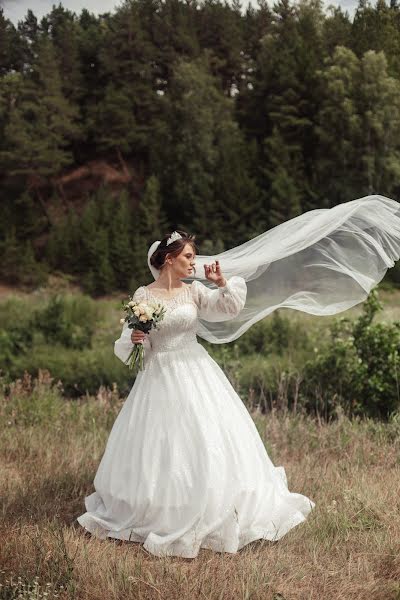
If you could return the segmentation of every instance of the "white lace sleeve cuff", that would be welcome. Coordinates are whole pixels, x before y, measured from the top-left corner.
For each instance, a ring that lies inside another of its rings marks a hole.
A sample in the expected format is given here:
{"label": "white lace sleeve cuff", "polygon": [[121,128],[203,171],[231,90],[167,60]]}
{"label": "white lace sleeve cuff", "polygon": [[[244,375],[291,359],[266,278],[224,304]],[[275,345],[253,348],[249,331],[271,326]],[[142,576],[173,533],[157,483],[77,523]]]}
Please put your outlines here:
{"label": "white lace sleeve cuff", "polygon": [[226,285],[217,289],[210,289],[198,280],[193,281],[192,286],[192,292],[193,298],[198,308],[198,317],[208,321],[220,321],[232,319],[240,313],[245,304],[247,292],[247,287],[244,278],[237,276],[233,276],[227,280]]}

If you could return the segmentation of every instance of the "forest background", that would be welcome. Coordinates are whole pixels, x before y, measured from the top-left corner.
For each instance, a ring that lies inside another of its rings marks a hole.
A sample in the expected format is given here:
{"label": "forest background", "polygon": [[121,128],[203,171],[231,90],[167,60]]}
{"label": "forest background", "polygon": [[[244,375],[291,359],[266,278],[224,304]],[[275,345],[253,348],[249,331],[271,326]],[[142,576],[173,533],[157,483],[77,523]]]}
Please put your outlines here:
{"label": "forest background", "polygon": [[[128,0],[112,13],[96,16],[83,9],[79,16],[59,5],[38,22],[31,10],[16,27],[0,13],[0,199],[2,216],[0,226],[0,278],[7,283],[36,286],[45,282],[49,272],[67,274],[93,296],[120,289],[129,291],[151,279],[145,255],[150,242],[178,227],[197,234],[202,254],[214,253],[238,244],[309,209],[330,207],[374,192],[398,199],[400,184],[400,9],[395,0],[388,5],[382,0],[374,6],[362,0],[352,19],[338,7],[324,11],[319,0],[281,1],[271,7],[262,0],[254,7],[214,0]],[[400,280],[397,268],[388,277]]]}
{"label": "forest background", "polygon": [[[95,16],[84,10],[78,16],[59,5],[38,22],[31,10],[16,27],[0,13],[0,283],[0,379],[7,397],[9,383],[23,376],[25,371],[35,378],[43,368],[62,383],[67,398],[117,386],[122,395],[133,385],[130,371],[112,355],[112,343],[120,334],[121,298],[153,279],[147,266],[147,249],[154,240],[178,227],[196,234],[200,253],[210,255],[245,241],[307,210],[325,208],[375,192],[397,199],[400,189],[400,9],[394,0],[388,5],[379,0],[374,7],[362,0],[352,21],[340,8],[323,9],[319,0],[282,1],[270,8],[264,0],[244,11],[238,2],[182,0],[128,0],[111,14]],[[224,369],[245,402],[269,410],[276,406],[307,410],[329,419],[339,407],[348,414],[387,418],[399,408],[400,323],[396,290],[400,283],[400,261],[385,277],[387,311],[382,312],[379,298],[373,293],[365,305],[348,312],[342,321],[278,310],[230,345],[205,344]],[[389,315],[389,324],[376,322]]]}

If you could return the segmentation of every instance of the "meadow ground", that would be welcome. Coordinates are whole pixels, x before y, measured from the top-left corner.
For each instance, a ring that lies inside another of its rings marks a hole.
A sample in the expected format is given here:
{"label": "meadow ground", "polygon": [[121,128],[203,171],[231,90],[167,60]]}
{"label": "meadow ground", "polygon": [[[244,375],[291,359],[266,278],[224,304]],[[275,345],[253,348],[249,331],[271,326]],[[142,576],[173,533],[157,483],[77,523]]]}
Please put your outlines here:
{"label": "meadow ground", "polygon": [[[315,501],[316,507],[309,519],[275,543],[259,540],[248,545],[236,554],[219,554],[203,549],[194,560],[169,557],[161,559],[148,554],[140,544],[97,540],[85,534],[75,519],[85,510],[83,500],[93,489],[92,482],[110,430],[124,400],[116,388],[112,391],[101,388],[96,396],[68,400],[45,372],[35,381],[28,376],[12,386],[10,395],[0,392],[0,600],[46,600],[54,598],[92,600],[208,599],[213,600],[400,600],[400,412],[387,423],[347,418],[339,413],[337,419],[329,423],[298,413],[276,410],[265,414],[255,411],[251,413],[274,464],[284,466],[291,491],[303,493]],[[120,296],[101,298],[102,320],[93,344],[108,347],[119,329]],[[318,340],[326,336],[327,325],[334,317],[315,317],[292,311],[284,311],[285,316],[303,326]],[[385,308],[375,319],[382,321],[400,320],[400,291],[380,290],[380,298]],[[48,295],[46,290],[26,297],[33,306],[39,306]],[[14,297],[15,290],[0,290],[0,300]],[[361,311],[360,305],[346,312],[347,317],[356,317]]]}
{"label": "meadow ground", "polygon": [[335,422],[325,423],[304,415],[275,412],[265,415],[255,411],[252,415],[274,463],[285,467],[290,489],[308,496],[316,502],[316,507],[307,521],[292,530],[278,542],[255,541],[236,554],[220,554],[202,549],[196,559],[157,558],[146,552],[140,544],[110,540],[100,541],[85,534],[75,518],[84,511],[83,497],[92,491],[92,481],[110,429],[123,401],[117,391],[100,390],[97,396],[72,401],[64,399],[45,373],[37,382],[28,377],[13,387],[11,397],[0,400],[0,486],[1,502],[0,525],[0,596],[1,600],[54,598],[92,600],[152,599],[269,600],[400,600],[400,416],[393,417],[389,423],[379,423],[368,420],[349,420],[341,414]]}

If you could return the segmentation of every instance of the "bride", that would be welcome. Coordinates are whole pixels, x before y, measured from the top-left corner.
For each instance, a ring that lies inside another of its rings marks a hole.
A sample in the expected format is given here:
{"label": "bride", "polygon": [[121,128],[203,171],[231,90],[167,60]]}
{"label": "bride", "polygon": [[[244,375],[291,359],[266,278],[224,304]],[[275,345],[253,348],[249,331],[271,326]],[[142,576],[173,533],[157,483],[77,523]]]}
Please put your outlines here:
{"label": "bride", "polygon": [[[278,540],[291,529],[305,520],[316,504],[306,496],[288,491],[284,467],[273,466],[249,413],[219,366],[197,340],[197,336],[214,343],[224,343],[236,339],[253,324],[278,308],[285,307],[317,315],[333,315],[362,302],[400,256],[400,204],[389,198],[373,194],[327,209],[311,210],[221,254],[210,264],[210,257],[198,255],[193,237],[180,230],[152,244],[148,253],[148,265],[156,281],[135,291],[134,299],[138,301],[162,301],[168,311],[158,329],[146,334],[131,331],[125,322],[121,336],[115,343],[115,354],[125,363],[135,343],[144,343],[146,368],[140,372],[114,424],[94,480],[95,491],[85,499],[86,512],[77,519],[92,535],[139,542],[151,553],[158,556],[171,555],[194,558],[201,548],[233,553],[256,539]],[[195,259],[204,269],[203,282],[194,278]]]}
{"label": "bride", "polygon": [[112,429],[94,481],[95,492],[85,498],[86,511],[77,521],[93,535],[141,542],[146,550],[157,556],[170,555],[195,558],[201,548],[233,553],[256,539],[278,540],[292,528],[304,521],[315,504],[305,496],[289,492],[284,469],[273,465],[250,415],[222,370],[198,341],[196,335],[199,318],[213,322],[220,322],[237,317],[245,305],[247,286],[243,277],[233,276],[226,280],[218,260],[204,266],[204,278],[219,289],[210,289],[198,280],[186,285],[182,280],[191,277],[195,268],[196,248],[193,237],[182,231],[163,237],[149,257],[152,270],[158,277],[154,283],[137,288],[133,298],[138,301],[160,300],[167,309],[164,320],[148,334],[124,327],[121,337],[115,342],[115,354],[125,363],[134,343],[143,342],[145,349],[145,370],[140,371]]}

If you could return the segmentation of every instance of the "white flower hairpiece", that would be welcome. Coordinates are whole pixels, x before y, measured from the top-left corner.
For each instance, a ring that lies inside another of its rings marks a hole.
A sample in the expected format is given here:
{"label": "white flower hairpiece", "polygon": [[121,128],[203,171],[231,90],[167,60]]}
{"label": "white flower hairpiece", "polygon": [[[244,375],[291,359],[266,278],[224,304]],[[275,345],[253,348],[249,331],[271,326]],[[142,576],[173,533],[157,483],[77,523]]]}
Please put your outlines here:
{"label": "white flower hairpiece", "polygon": [[176,231],[174,231],[168,239],[166,243],[167,246],[171,243],[178,239],[182,238],[182,236]]}

